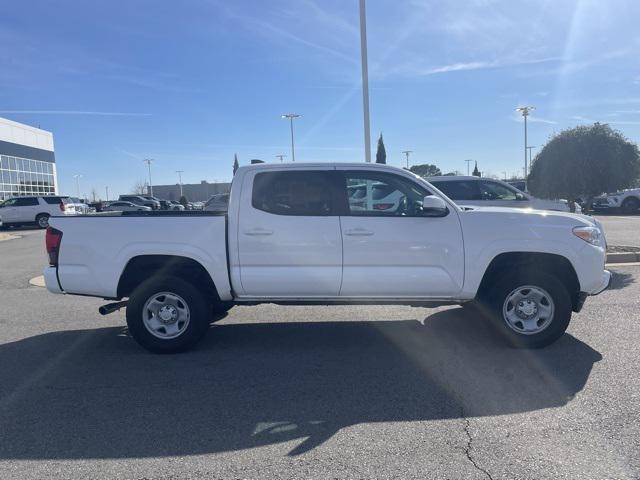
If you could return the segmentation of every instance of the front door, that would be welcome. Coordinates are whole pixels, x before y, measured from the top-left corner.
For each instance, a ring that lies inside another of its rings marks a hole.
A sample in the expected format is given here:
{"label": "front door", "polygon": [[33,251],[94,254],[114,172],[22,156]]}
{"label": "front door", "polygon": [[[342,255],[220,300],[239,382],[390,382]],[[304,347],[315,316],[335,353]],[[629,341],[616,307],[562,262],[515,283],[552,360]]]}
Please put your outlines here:
{"label": "front door", "polygon": [[342,173],[342,186],[346,199],[343,214],[340,218],[343,238],[343,276],[340,296],[345,297],[373,297],[401,298],[406,297],[435,298],[452,297],[462,289],[464,270],[464,255],[462,234],[457,212],[453,206],[445,217],[427,217],[422,214],[421,206],[424,196],[431,194],[426,187],[407,176],[392,173],[338,168],[338,172]]}
{"label": "front door", "polygon": [[239,268],[242,296],[257,297],[265,296],[281,298],[294,297],[336,297],[339,292],[342,273],[342,242],[339,218],[334,212],[334,169],[315,170],[301,170],[289,168],[273,171],[249,172],[243,181],[238,226],[238,257],[236,266],[232,258],[232,277]]}

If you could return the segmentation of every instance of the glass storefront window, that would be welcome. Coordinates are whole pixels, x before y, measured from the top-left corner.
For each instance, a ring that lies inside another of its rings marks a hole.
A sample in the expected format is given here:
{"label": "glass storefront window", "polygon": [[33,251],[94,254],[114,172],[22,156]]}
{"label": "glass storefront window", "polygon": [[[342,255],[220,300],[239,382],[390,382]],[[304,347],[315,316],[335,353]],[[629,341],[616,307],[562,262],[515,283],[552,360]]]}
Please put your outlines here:
{"label": "glass storefront window", "polygon": [[51,163],[28,159],[12,157],[0,155],[0,200],[19,195],[53,195],[55,192],[54,169]]}

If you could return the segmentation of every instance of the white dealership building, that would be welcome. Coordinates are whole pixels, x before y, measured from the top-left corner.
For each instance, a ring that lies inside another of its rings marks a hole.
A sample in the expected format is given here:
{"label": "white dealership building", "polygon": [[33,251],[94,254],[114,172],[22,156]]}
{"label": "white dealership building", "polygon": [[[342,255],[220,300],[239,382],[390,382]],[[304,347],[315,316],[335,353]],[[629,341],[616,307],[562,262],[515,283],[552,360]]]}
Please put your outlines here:
{"label": "white dealership building", "polygon": [[0,200],[15,196],[36,195],[54,195],[58,193],[58,186],[54,151],[53,134],[44,130],[3,118],[0,118]]}

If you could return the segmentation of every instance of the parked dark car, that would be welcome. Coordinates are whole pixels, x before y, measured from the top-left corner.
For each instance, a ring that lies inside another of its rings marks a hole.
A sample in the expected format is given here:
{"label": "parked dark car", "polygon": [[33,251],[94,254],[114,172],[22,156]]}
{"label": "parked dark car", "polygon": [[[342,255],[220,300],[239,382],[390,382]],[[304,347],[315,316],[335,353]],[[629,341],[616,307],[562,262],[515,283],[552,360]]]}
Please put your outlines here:
{"label": "parked dark car", "polygon": [[159,201],[149,199],[144,196],[140,195],[119,195],[119,201],[124,201],[133,203],[137,205],[147,206],[155,210],[160,209],[160,205]]}

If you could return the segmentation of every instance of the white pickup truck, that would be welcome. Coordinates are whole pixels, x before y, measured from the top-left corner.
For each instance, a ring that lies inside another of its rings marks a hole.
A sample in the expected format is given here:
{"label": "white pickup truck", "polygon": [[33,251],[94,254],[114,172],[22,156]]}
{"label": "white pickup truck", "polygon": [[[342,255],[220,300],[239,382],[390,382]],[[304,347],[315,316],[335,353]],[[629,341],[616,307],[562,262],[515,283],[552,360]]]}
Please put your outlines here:
{"label": "white pickup truck", "polygon": [[[137,212],[52,219],[46,237],[50,265],[43,272],[50,292],[93,296],[119,301],[100,307],[103,315],[125,306],[130,335],[149,351],[166,353],[187,350],[204,336],[210,324],[234,305],[277,304],[404,304],[420,306],[463,304],[473,301],[512,345],[535,348],[547,345],[564,334],[573,311],[578,313],[588,295],[598,294],[608,286],[611,276],[604,268],[606,244],[600,225],[590,217],[558,212],[491,207],[481,208],[459,207],[431,184],[407,171],[377,164],[258,164],[240,168],[233,179],[228,212]],[[371,193],[353,200],[349,197],[351,184],[400,192],[402,198],[393,208],[381,207]]]}

